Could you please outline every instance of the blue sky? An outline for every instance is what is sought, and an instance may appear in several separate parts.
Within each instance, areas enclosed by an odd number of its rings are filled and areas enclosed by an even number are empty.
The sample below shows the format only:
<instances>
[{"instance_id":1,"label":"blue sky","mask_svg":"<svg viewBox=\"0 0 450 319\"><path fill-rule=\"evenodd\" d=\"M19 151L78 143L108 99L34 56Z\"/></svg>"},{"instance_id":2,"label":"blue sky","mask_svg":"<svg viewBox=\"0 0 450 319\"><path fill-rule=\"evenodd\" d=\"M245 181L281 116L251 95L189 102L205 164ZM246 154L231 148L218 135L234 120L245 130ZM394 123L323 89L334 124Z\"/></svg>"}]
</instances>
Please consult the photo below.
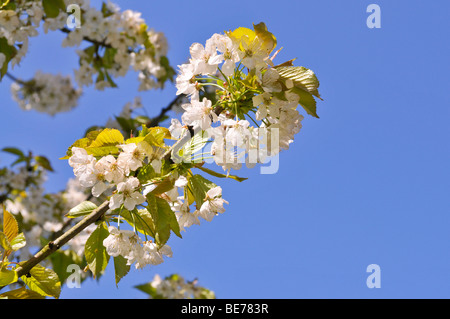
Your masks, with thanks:
<instances>
[{"instance_id":1,"label":"blue sky","mask_svg":"<svg viewBox=\"0 0 450 319\"><path fill-rule=\"evenodd\" d=\"M202 43L214 33L263 21L278 39L278 46L284 48L278 57L280 62L296 57L296 64L313 69L321 82L319 90L324 100L318 104L319 120L306 115L301 131L288 151L281 153L279 171L273 175L260 175L258 169L244 169L236 174L250 178L243 182L214 180L223 187L223 197L230 202L226 212L211 222L189 228L183 239L173 238L169 241L175 256L161 265L140 271L134 270L115 288L113 267L109 267L100 281L89 280L79 289L63 289L61 298L145 298L144 294L131 287L151 280L156 273L163 275L179 273L189 280L199 278L200 284L214 290L218 298L450 298L449 159L450 80L449 1L324 1L280 1L213 1L195 4L185 1L116 1L121 8L140 11L150 27L165 33L170 45L169 58L173 66L183 63L188 56L188 47L194 42ZM51 117L33 112L22 112L9 96L9 79L0 84L2 121L0 147L16 146L49 156L56 171L46 184L49 191L61 190L73 172L66 162L58 160L73 141L81 137L87 127L106 122L109 115L118 114L125 103L140 95L148 114L156 114L174 97L175 89L169 85L164 91L137 93L136 74L131 74L118 82L120 88L97 92L91 89L86 90L77 109ZM64 34L51 33L32 40L27 58L12 74L28 79L37 69L71 75L78 62L73 50L60 48ZM381 9L381 29L369 29L366 25L367 5L377 3ZM381 269L381 289L368 289L366 267L377 263ZM2 164L9 160L5 155Z\"/></svg>"}]
</instances>

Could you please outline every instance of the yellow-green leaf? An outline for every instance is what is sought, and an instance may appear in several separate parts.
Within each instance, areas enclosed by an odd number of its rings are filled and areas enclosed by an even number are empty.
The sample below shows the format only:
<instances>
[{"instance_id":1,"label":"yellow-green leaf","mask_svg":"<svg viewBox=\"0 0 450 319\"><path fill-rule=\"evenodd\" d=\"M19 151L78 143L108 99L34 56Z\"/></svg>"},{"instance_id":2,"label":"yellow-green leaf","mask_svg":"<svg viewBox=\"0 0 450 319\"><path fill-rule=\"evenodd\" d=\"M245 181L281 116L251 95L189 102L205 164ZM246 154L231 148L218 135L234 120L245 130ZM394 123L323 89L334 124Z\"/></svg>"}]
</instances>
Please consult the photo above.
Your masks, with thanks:
<instances>
[{"instance_id":1,"label":"yellow-green leaf","mask_svg":"<svg viewBox=\"0 0 450 319\"><path fill-rule=\"evenodd\" d=\"M120 255L117 255L119 256L113 258L114 262L115 276L116 287L118 284L123 277L128 273L130 269L130 265L127 265L127 259Z\"/></svg>"},{"instance_id":2,"label":"yellow-green leaf","mask_svg":"<svg viewBox=\"0 0 450 319\"><path fill-rule=\"evenodd\" d=\"M262 46L266 51L268 54L273 51L277 44L277 42L276 38L272 33L268 31L266 25L262 22L258 24L257 25L253 24L255 32L257 36L257 37L261 39L263 43Z\"/></svg>"},{"instance_id":3,"label":"yellow-green leaf","mask_svg":"<svg viewBox=\"0 0 450 319\"><path fill-rule=\"evenodd\" d=\"M94 141L90 144L89 148L92 147L96 147L113 146L124 143L124 138L120 131L116 129L114 129L106 128L98 134Z\"/></svg>"},{"instance_id":4,"label":"yellow-green leaf","mask_svg":"<svg viewBox=\"0 0 450 319\"><path fill-rule=\"evenodd\" d=\"M16 236L17 236L19 231L18 224L16 220L12 214L7 211L8 210L3 209L4 218L3 219L3 231L4 233L7 237L10 243Z\"/></svg>"},{"instance_id":5,"label":"yellow-green leaf","mask_svg":"<svg viewBox=\"0 0 450 319\"><path fill-rule=\"evenodd\" d=\"M0 232L0 244L2 247L6 252L12 250L12 247L6 235L2 232Z\"/></svg>"},{"instance_id":6,"label":"yellow-green leaf","mask_svg":"<svg viewBox=\"0 0 450 319\"><path fill-rule=\"evenodd\" d=\"M290 80L293 82L294 86L305 91L310 93L316 97L321 98L318 89L320 83L319 82L314 72L307 68L300 66L282 66L274 68L278 71L281 78L285 80Z\"/></svg>"},{"instance_id":7,"label":"yellow-green leaf","mask_svg":"<svg viewBox=\"0 0 450 319\"><path fill-rule=\"evenodd\" d=\"M44 299L45 297L40 294L28 289L27 290L25 286L21 288L17 289L6 292L2 294L0 294L0 298L11 299Z\"/></svg>"},{"instance_id":8,"label":"yellow-green leaf","mask_svg":"<svg viewBox=\"0 0 450 319\"><path fill-rule=\"evenodd\" d=\"M87 215L97 208L97 205L89 201L83 201L83 202L72 208L65 216L69 218L75 218Z\"/></svg>"},{"instance_id":9,"label":"yellow-green leaf","mask_svg":"<svg viewBox=\"0 0 450 319\"><path fill-rule=\"evenodd\" d=\"M87 240L85 246L85 255L89 268L92 272L94 277L96 277L104 271L109 261L109 257L103 244L103 240L109 236L109 232L104 223L101 223L96 229L90 236Z\"/></svg>"},{"instance_id":10,"label":"yellow-green leaf","mask_svg":"<svg viewBox=\"0 0 450 319\"><path fill-rule=\"evenodd\" d=\"M28 276L24 275L21 278L29 288L31 290L43 296L48 296L56 298L60 298L59 297L61 290L61 284L58 275L52 270L44 267L38 264L31 269Z\"/></svg>"},{"instance_id":11,"label":"yellow-green leaf","mask_svg":"<svg viewBox=\"0 0 450 319\"><path fill-rule=\"evenodd\" d=\"M3 286L5 286L15 282L18 280L18 276L16 271L6 269L6 267L2 267L4 268L0 269L0 287Z\"/></svg>"},{"instance_id":12,"label":"yellow-green leaf","mask_svg":"<svg viewBox=\"0 0 450 319\"><path fill-rule=\"evenodd\" d=\"M25 237L23 233L19 233L11 242L10 241L12 250L16 251L17 250L25 246L26 245L26 241Z\"/></svg>"}]
</instances>

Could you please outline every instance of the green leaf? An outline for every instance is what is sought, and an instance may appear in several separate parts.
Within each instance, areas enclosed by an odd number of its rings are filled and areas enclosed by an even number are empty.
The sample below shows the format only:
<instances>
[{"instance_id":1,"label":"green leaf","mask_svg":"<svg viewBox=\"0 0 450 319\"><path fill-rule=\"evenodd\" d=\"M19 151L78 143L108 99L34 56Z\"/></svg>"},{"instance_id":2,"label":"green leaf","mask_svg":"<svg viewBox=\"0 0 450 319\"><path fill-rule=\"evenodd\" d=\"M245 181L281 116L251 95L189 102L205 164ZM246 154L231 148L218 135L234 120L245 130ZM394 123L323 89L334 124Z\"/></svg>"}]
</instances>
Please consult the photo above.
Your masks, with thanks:
<instances>
[{"instance_id":1,"label":"green leaf","mask_svg":"<svg viewBox=\"0 0 450 319\"><path fill-rule=\"evenodd\" d=\"M105 76L107 80L107 81L110 85L110 87L115 88L117 88L118 87L116 83L114 82L109 74L105 68Z\"/></svg>"},{"instance_id":2,"label":"green leaf","mask_svg":"<svg viewBox=\"0 0 450 319\"><path fill-rule=\"evenodd\" d=\"M189 178L188 185L188 191L193 197L196 203L196 208L199 209L202 205L206 197L206 193L211 189L217 186L216 184L212 182L200 175L197 174Z\"/></svg>"},{"instance_id":3,"label":"green leaf","mask_svg":"<svg viewBox=\"0 0 450 319\"><path fill-rule=\"evenodd\" d=\"M0 243L3 249L7 252L13 249L6 235L2 232L0 232Z\"/></svg>"},{"instance_id":4,"label":"green leaf","mask_svg":"<svg viewBox=\"0 0 450 319\"><path fill-rule=\"evenodd\" d=\"M26 287L22 287L22 288L17 289L6 292L0 295L0 298L13 299L44 299L45 297L40 294L35 292L31 290L26 289Z\"/></svg>"},{"instance_id":5,"label":"green leaf","mask_svg":"<svg viewBox=\"0 0 450 319\"><path fill-rule=\"evenodd\" d=\"M143 185L147 183L157 176L157 175L153 168L151 164L147 164L140 168L138 173L137 177L139 180L141 185Z\"/></svg>"},{"instance_id":6,"label":"green leaf","mask_svg":"<svg viewBox=\"0 0 450 319\"><path fill-rule=\"evenodd\" d=\"M61 284L58 275L52 270L44 267L38 264L31 269L29 273L32 276L28 277L25 275L20 277L31 290L44 296L50 296L58 299L61 291Z\"/></svg>"},{"instance_id":7,"label":"green leaf","mask_svg":"<svg viewBox=\"0 0 450 319\"><path fill-rule=\"evenodd\" d=\"M114 58L118 50L114 48L110 47L108 48L106 48L102 59L104 68L108 69L112 68L115 63Z\"/></svg>"},{"instance_id":8,"label":"green leaf","mask_svg":"<svg viewBox=\"0 0 450 319\"><path fill-rule=\"evenodd\" d=\"M164 147L165 145L164 139L171 139L172 137L169 130L167 128L161 127L150 127L152 128L148 128L148 133L145 137L144 141L145 141L151 145L154 146L160 147Z\"/></svg>"},{"instance_id":9,"label":"green leaf","mask_svg":"<svg viewBox=\"0 0 450 319\"><path fill-rule=\"evenodd\" d=\"M5 268L7 267L2 267L0 270L0 287L3 286L5 286L13 283L17 281L18 280L18 276L16 271L14 270L9 270Z\"/></svg>"},{"instance_id":10,"label":"green leaf","mask_svg":"<svg viewBox=\"0 0 450 319\"><path fill-rule=\"evenodd\" d=\"M151 190L151 194L155 195L159 195L163 193L167 192L173 189L175 181L173 179L169 178L166 178L162 180L157 182L154 182L155 185L157 185L155 189L152 192Z\"/></svg>"},{"instance_id":11,"label":"green leaf","mask_svg":"<svg viewBox=\"0 0 450 319\"><path fill-rule=\"evenodd\" d=\"M54 171L51 165L49 160L46 157L42 156L35 156L34 158L38 165L47 170L52 172Z\"/></svg>"},{"instance_id":12,"label":"green leaf","mask_svg":"<svg viewBox=\"0 0 450 319\"><path fill-rule=\"evenodd\" d=\"M316 112L316 102L313 96L309 93L296 87L295 87L291 89L291 91L299 96L299 103L305 110L308 114L313 116L317 118L319 118L319 117Z\"/></svg>"},{"instance_id":13,"label":"green leaf","mask_svg":"<svg viewBox=\"0 0 450 319\"><path fill-rule=\"evenodd\" d=\"M56 272L62 283L66 281L66 280L72 273L66 269L69 265L76 264L80 266L80 268L84 268L85 264L83 262L83 258L74 251L69 249L65 250L58 250L49 256L52 263L53 269Z\"/></svg>"},{"instance_id":14,"label":"green leaf","mask_svg":"<svg viewBox=\"0 0 450 319\"><path fill-rule=\"evenodd\" d=\"M186 143L180 151L180 156L181 156L186 159L189 157L190 158L193 156L202 149L203 149L208 142L210 138L210 136L204 131L202 130L196 134L190 139L188 143ZM201 159L198 160L201 161Z\"/></svg>"},{"instance_id":15,"label":"green leaf","mask_svg":"<svg viewBox=\"0 0 450 319\"><path fill-rule=\"evenodd\" d=\"M65 11L66 9L65 5L64 0L43 0L42 2L43 8L47 18L56 18L59 14L60 10Z\"/></svg>"},{"instance_id":16,"label":"green leaf","mask_svg":"<svg viewBox=\"0 0 450 319\"><path fill-rule=\"evenodd\" d=\"M157 293L157 289L151 285L150 281L149 283L147 283L135 286L133 287L147 294L153 298L154 299L163 299L163 296L162 296Z\"/></svg>"},{"instance_id":17,"label":"green leaf","mask_svg":"<svg viewBox=\"0 0 450 319\"><path fill-rule=\"evenodd\" d=\"M293 81L294 86L312 94L319 98L321 98L318 92L319 82L316 76L313 71L304 67L300 66L283 66L281 67L276 67L276 71L277 70L281 78L285 80L289 80Z\"/></svg>"},{"instance_id":18,"label":"green leaf","mask_svg":"<svg viewBox=\"0 0 450 319\"><path fill-rule=\"evenodd\" d=\"M103 240L108 237L109 233L105 225L105 223L101 223L96 229L90 236L86 242L85 247L85 256L90 270L92 271L94 278L96 277L104 271L109 261L109 257L103 244Z\"/></svg>"},{"instance_id":19,"label":"green leaf","mask_svg":"<svg viewBox=\"0 0 450 319\"><path fill-rule=\"evenodd\" d=\"M124 132L132 132L135 128L135 127L133 119L129 118L121 117L115 117L116 120L119 125Z\"/></svg>"},{"instance_id":20,"label":"green leaf","mask_svg":"<svg viewBox=\"0 0 450 319\"><path fill-rule=\"evenodd\" d=\"M128 273L130 269L130 265L127 265L127 261L124 257L119 255L119 256L113 258L114 260L115 278L116 286L118 286L118 284L123 277Z\"/></svg>"},{"instance_id":21,"label":"green leaf","mask_svg":"<svg viewBox=\"0 0 450 319\"><path fill-rule=\"evenodd\" d=\"M122 210L120 215L132 226L138 231L145 235L148 235L155 238L155 227L154 222L150 213L145 209L140 209L138 210L136 209L131 212L127 210Z\"/></svg>"},{"instance_id":22,"label":"green leaf","mask_svg":"<svg viewBox=\"0 0 450 319\"><path fill-rule=\"evenodd\" d=\"M147 209L151 215L154 222L155 228L155 235L154 239L158 246L163 246L168 240L170 236L171 229L178 237L182 238L180 231L179 225L175 215L167 201L163 199L152 194L147 194L147 202L148 204Z\"/></svg>"},{"instance_id":23,"label":"green leaf","mask_svg":"<svg viewBox=\"0 0 450 319\"><path fill-rule=\"evenodd\" d=\"M109 10L107 4L104 2L102 2L101 12L102 12L104 18L105 16L105 18L110 16L114 14L114 12Z\"/></svg>"},{"instance_id":24,"label":"green leaf","mask_svg":"<svg viewBox=\"0 0 450 319\"><path fill-rule=\"evenodd\" d=\"M72 208L65 216L69 218L75 218L87 215L89 214L97 208L97 205L89 201L83 201L83 202Z\"/></svg>"},{"instance_id":25,"label":"green leaf","mask_svg":"<svg viewBox=\"0 0 450 319\"><path fill-rule=\"evenodd\" d=\"M25 157L25 155L20 149L12 147L6 147L2 149L2 151L10 153L16 155L20 157Z\"/></svg>"},{"instance_id":26,"label":"green leaf","mask_svg":"<svg viewBox=\"0 0 450 319\"><path fill-rule=\"evenodd\" d=\"M9 62L12 60L17 53L17 50L15 46L13 46L9 45L7 39L1 36L0 41L0 53L4 54L5 55L5 59L0 69L0 81L7 72Z\"/></svg>"},{"instance_id":27,"label":"green leaf","mask_svg":"<svg viewBox=\"0 0 450 319\"><path fill-rule=\"evenodd\" d=\"M230 178L235 180L241 182L248 179L248 178L239 177L234 175L227 175L220 173L217 172L202 166L197 166L195 167L213 176L220 178Z\"/></svg>"},{"instance_id":28,"label":"green leaf","mask_svg":"<svg viewBox=\"0 0 450 319\"><path fill-rule=\"evenodd\" d=\"M26 245L26 241L25 237L23 233L20 233L10 242L12 251L13 250L16 251L21 248L25 246Z\"/></svg>"}]
</instances>

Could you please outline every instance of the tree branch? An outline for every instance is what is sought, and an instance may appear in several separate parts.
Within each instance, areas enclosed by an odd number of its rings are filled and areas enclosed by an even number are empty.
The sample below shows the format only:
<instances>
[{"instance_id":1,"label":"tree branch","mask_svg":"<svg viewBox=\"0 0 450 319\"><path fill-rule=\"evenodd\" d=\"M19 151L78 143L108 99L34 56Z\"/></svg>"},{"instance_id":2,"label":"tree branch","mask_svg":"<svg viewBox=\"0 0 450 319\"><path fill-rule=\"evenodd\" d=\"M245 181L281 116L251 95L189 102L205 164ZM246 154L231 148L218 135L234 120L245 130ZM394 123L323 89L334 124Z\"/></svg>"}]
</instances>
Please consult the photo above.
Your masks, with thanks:
<instances>
[{"instance_id":1,"label":"tree branch","mask_svg":"<svg viewBox=\"0 0 450 319\"><path fill-rule=\"evenodd\" d=\"M28 274L30 270L40 262L46 258L57 250L69 241L87 227L93 223L97 221L108 211L109 207L109 201L105 201L97 208L83 219L62 235L55 240L50 242L36 254L31 258L16 269L16 271L19 277Z\"/></svg>"}]
</instances>

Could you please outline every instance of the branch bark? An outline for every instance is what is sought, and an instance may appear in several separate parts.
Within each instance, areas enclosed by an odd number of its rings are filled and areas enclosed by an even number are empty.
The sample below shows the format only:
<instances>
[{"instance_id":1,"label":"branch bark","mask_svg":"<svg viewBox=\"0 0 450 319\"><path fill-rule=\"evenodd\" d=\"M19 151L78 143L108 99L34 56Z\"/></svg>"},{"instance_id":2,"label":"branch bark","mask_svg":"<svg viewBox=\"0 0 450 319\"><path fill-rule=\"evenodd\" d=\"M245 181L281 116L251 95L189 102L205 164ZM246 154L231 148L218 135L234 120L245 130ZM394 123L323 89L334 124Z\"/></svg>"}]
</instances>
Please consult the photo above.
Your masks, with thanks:
<instances>
[{"instance_id":1,"label":"branch bark","mask_svg":"<svg viewBox=\"0 0 450 319\"><path fill-rule=\"evenodd\" d=\"M50 242L36 254L31 258L27 261L19 266L16 270L19 277L28 274L31 269L39 263L57 250L73 238L88 226L97 221L108 211L109 207L109 201L105 201L97 208L83 219L62 235L55 240Z\"/></svg>"}]
</instances>

